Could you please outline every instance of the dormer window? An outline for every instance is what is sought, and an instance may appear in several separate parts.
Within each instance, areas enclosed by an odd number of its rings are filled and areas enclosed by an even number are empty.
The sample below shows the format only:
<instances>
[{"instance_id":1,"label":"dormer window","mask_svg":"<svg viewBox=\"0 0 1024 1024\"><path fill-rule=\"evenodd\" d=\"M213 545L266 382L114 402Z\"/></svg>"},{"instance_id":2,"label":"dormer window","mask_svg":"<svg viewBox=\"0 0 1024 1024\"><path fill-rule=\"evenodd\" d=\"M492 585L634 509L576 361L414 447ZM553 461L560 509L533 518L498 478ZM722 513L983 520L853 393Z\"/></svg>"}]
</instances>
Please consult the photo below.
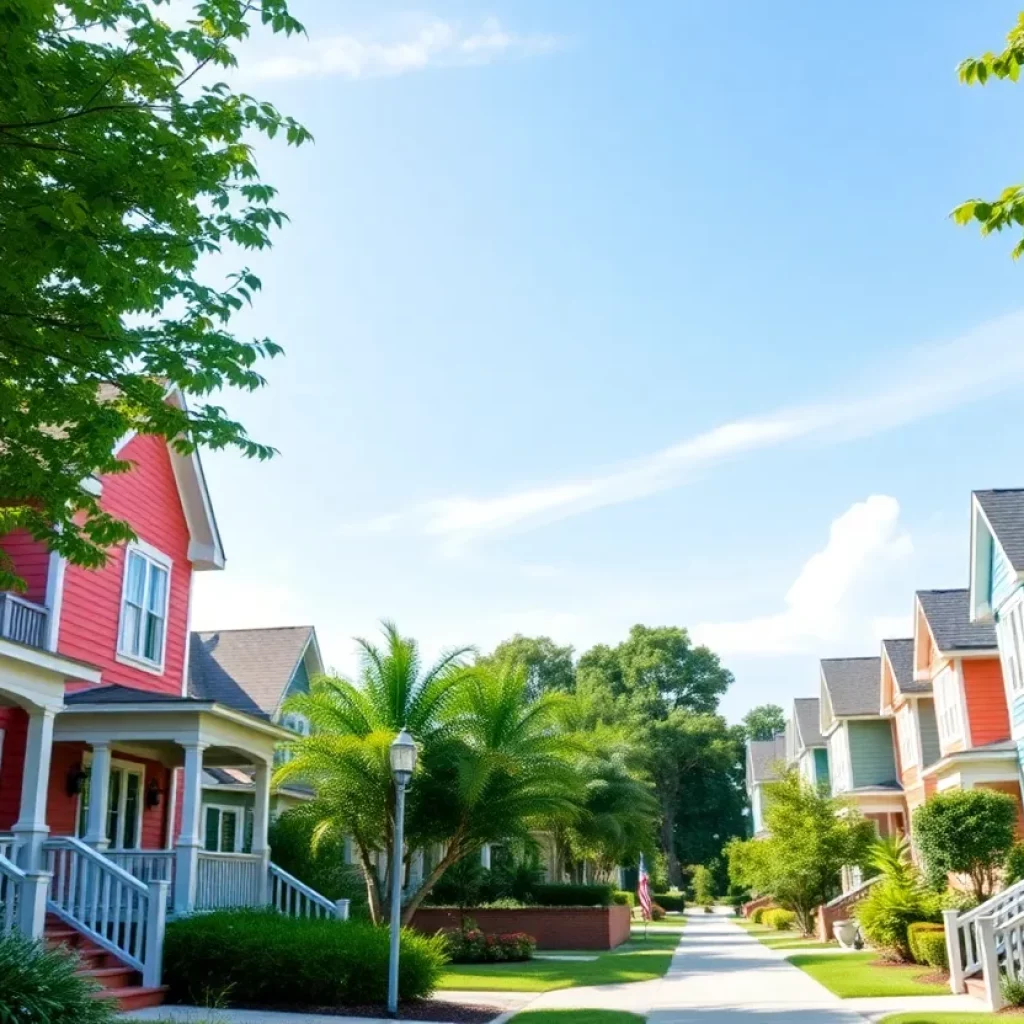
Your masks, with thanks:
<instances>
[{"instance_id":1,"label":"dormer window","mask_svg":"<svg viewBox=\"0 0 1024 1024\"><path fill-rule=\"evenodd\" d=\"M160 552L140 542L128 545L125 564L118 644L118 659L139 664L147 669L163 671L169 592L170 560Z\"/></svg>"}]
</instances>

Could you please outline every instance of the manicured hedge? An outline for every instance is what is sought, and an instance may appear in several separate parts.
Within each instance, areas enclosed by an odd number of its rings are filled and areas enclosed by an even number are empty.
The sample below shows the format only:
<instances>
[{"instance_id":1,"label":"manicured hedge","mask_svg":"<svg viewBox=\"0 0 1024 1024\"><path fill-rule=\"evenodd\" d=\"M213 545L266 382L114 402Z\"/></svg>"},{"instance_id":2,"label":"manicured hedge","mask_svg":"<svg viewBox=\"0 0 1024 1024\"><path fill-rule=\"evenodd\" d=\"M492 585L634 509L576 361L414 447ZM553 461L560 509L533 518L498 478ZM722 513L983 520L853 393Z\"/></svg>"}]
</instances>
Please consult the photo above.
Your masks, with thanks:
<instances>
[{"instance_id":1,"label":"manicured hedge","mask_svg":"<svg viewBox=\"0 0 1024 1024\"><path fill-rule=\"evenodd\" d=\"M907 927L908 943L911 955L915 962L948 970L948 960L945 941L945 930L943 925L929 922L916 922Z\"/></svg>"},{"instance_id":2,"label":"manicured hedge","mask_svg":"<svg viewBox=\"0 0 1024 1024\"><path fill-rule=\"evenodd\" d=\"M777 909L770 906L766 907L757 907L751 914L750 919L753 924L759 925L764 923L764 916L769 910Z\"/></svg>"},{"instance_id":3,"label":"manicured hedge","mask_svg":"<svg viewBox=\"0 0 1024 1024\"><path fill-rule=\"evenodd\" d=\"M613 903L616 905L624 905L632 908L636 906L636 899L635 894L629 891L621 890L616 890L613 894Z\"/></svg>"},{"instance_id":4,"label":"manicured hedge","mask_svg":"<svg viewBox=\"0 0 1024 1024\"><path fill-rule=\"evenodd\" d=\"M681 912L685 911L686 905L685 896L681 893L658 893L653 895L653 899L667 911L674 912Z\"/></svg>"},{"instance_id":5,"label":"manicured hedge","mask_svg":"<svg viewBox=\"0 0 1024 1024\"><path fill-rule=\"evenodd\" d=\"M536 948L536 940L531 936L522 932L502 934L485 933L476 926L444 932L448 956L452 963L517 962L531 960Z\"/></svg>"},{"instance_id":6,"label":"manicured hedge","mask_svg":"<svg viewBox=\"0 0 1024 1024\"><path fill-rule=\"evenodd\" d=\"M794 912L780 908L773 908L768 910L762 915L761 922L766 926L778 931L786 931L791 929L795 923L796 917Z\"/></svg>"},{"instance_id":7,"label":"manicured hedge","mask_svg":"<svg viewBox=\"0 0 1024 1024\"><path fill-rule=\"evenodd\" d=\"M77 958L63 949L47 949L13 933L5 937L0 936L0 1021L16 1024L113 1024L116 1009L111 1001L92 998L98 985L74 973L78 967Z\"/></svg>"},{"instance_id":8,"label":"manicured hedge","mask_svg":"<svg viewBox=\"0 0 1024 1024\"><path fill-rule=\"evenodd\" d=\"M194 1005L300 1008L327 1007L384 1002L386 998L389 948L388 931L364 922L291 918L266 910L238 910L192 916L168 923L165 944L165 978L171 1001ZM443 937L402 933L399 990L402 1000L425 997L432 992L446 960Z\"/></svg>"},{"instance_id":9,"label":"manicured hedge","mask_svg":"<svg viewBox=\"0 0 1024 1024\"><path fill-rule=\"evenodd\" d=\"M533 887L533 897L537 905L553 907L579 907L610 906L615 903L614 894L616 890L610 885L601 884L589 885L561 884L540 884Z\"/></svg>"}]
</instances>

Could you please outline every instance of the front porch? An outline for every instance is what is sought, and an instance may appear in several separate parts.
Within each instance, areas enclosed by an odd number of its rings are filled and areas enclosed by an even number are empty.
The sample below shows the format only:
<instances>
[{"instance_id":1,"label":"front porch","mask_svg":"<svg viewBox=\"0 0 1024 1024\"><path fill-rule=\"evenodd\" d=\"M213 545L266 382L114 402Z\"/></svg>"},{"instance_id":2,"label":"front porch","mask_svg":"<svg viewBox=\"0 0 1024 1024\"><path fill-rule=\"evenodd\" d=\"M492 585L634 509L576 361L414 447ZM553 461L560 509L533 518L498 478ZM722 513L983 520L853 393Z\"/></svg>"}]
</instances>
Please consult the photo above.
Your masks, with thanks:
<instances>
[{"instance_id":1,"label":"front porch","mask_svg":"<svg viewBox=\"0 0 1024 1024\"><path fill-rule=\"evenodd\" d=\"M227 908L271 906L292 916L347 917L347 904L331 902L271 863L268 841L270 786L275 745L292 735L267 721L214 703L108 685L72 693L48 714L30 714L22 774L22 807L18 821L8 837L0 837L0 879L6 879L9 900L0 889L0 932L16 927L33 937L41 936L47 912L139 971L145 985L159 985L166 917ZM203 766L246 767L254 779L255 796L248 852L205 849L202 815ZM16 918L4 923L4 909Z\"/></svg>"}]
</instances>

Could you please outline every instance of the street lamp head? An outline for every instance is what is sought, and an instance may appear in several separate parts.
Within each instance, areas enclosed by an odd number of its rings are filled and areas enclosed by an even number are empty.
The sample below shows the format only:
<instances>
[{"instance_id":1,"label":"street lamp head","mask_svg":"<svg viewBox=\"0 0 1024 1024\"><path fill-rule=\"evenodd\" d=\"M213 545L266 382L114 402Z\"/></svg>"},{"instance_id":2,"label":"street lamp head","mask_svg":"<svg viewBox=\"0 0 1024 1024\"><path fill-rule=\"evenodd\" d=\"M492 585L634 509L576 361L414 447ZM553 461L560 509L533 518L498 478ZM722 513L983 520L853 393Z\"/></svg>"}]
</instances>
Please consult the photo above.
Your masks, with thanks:
<instances>
[{"instance_id":1,"label":"street lamp head","mask_svg":"<svg viewBox=\"0 0 1024 1024\"><path fill-rule=\"evenodd\" d=\"M403 784L407 783L411 777L415 769L418 753L416 745L411 735L403 728L390 746L390 764L396 782Z\"/></svg>"}]
</instances>

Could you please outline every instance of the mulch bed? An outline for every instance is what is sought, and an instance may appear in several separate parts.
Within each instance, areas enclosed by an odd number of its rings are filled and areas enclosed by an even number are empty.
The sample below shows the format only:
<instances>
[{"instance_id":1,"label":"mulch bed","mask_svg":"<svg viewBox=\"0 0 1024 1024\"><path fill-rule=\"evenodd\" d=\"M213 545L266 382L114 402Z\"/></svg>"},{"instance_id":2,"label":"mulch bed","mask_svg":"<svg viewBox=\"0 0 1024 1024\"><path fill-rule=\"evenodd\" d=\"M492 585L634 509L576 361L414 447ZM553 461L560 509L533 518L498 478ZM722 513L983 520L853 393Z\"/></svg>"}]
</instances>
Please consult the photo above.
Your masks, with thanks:
<instances>
[{"instance_id":1,"label":"mulch bed","mask_svg":"<svg viewBox=\"0 0 1024 1024\"><path fill-rule=\"evenodd\" d=\"M452 1024L487 1024L501 1014L504 1010L492 1006L472 1005L430 999L414 1001L400 1004L398 1018L401 1021L444 1022ZM331 1016L346 1016L387 1019L388 1015L386 1004L366 1004L353 1006L307 1007L300 1011L293 1007L279 1007L275 1009Z\"/></svg>"}]
</instances>

